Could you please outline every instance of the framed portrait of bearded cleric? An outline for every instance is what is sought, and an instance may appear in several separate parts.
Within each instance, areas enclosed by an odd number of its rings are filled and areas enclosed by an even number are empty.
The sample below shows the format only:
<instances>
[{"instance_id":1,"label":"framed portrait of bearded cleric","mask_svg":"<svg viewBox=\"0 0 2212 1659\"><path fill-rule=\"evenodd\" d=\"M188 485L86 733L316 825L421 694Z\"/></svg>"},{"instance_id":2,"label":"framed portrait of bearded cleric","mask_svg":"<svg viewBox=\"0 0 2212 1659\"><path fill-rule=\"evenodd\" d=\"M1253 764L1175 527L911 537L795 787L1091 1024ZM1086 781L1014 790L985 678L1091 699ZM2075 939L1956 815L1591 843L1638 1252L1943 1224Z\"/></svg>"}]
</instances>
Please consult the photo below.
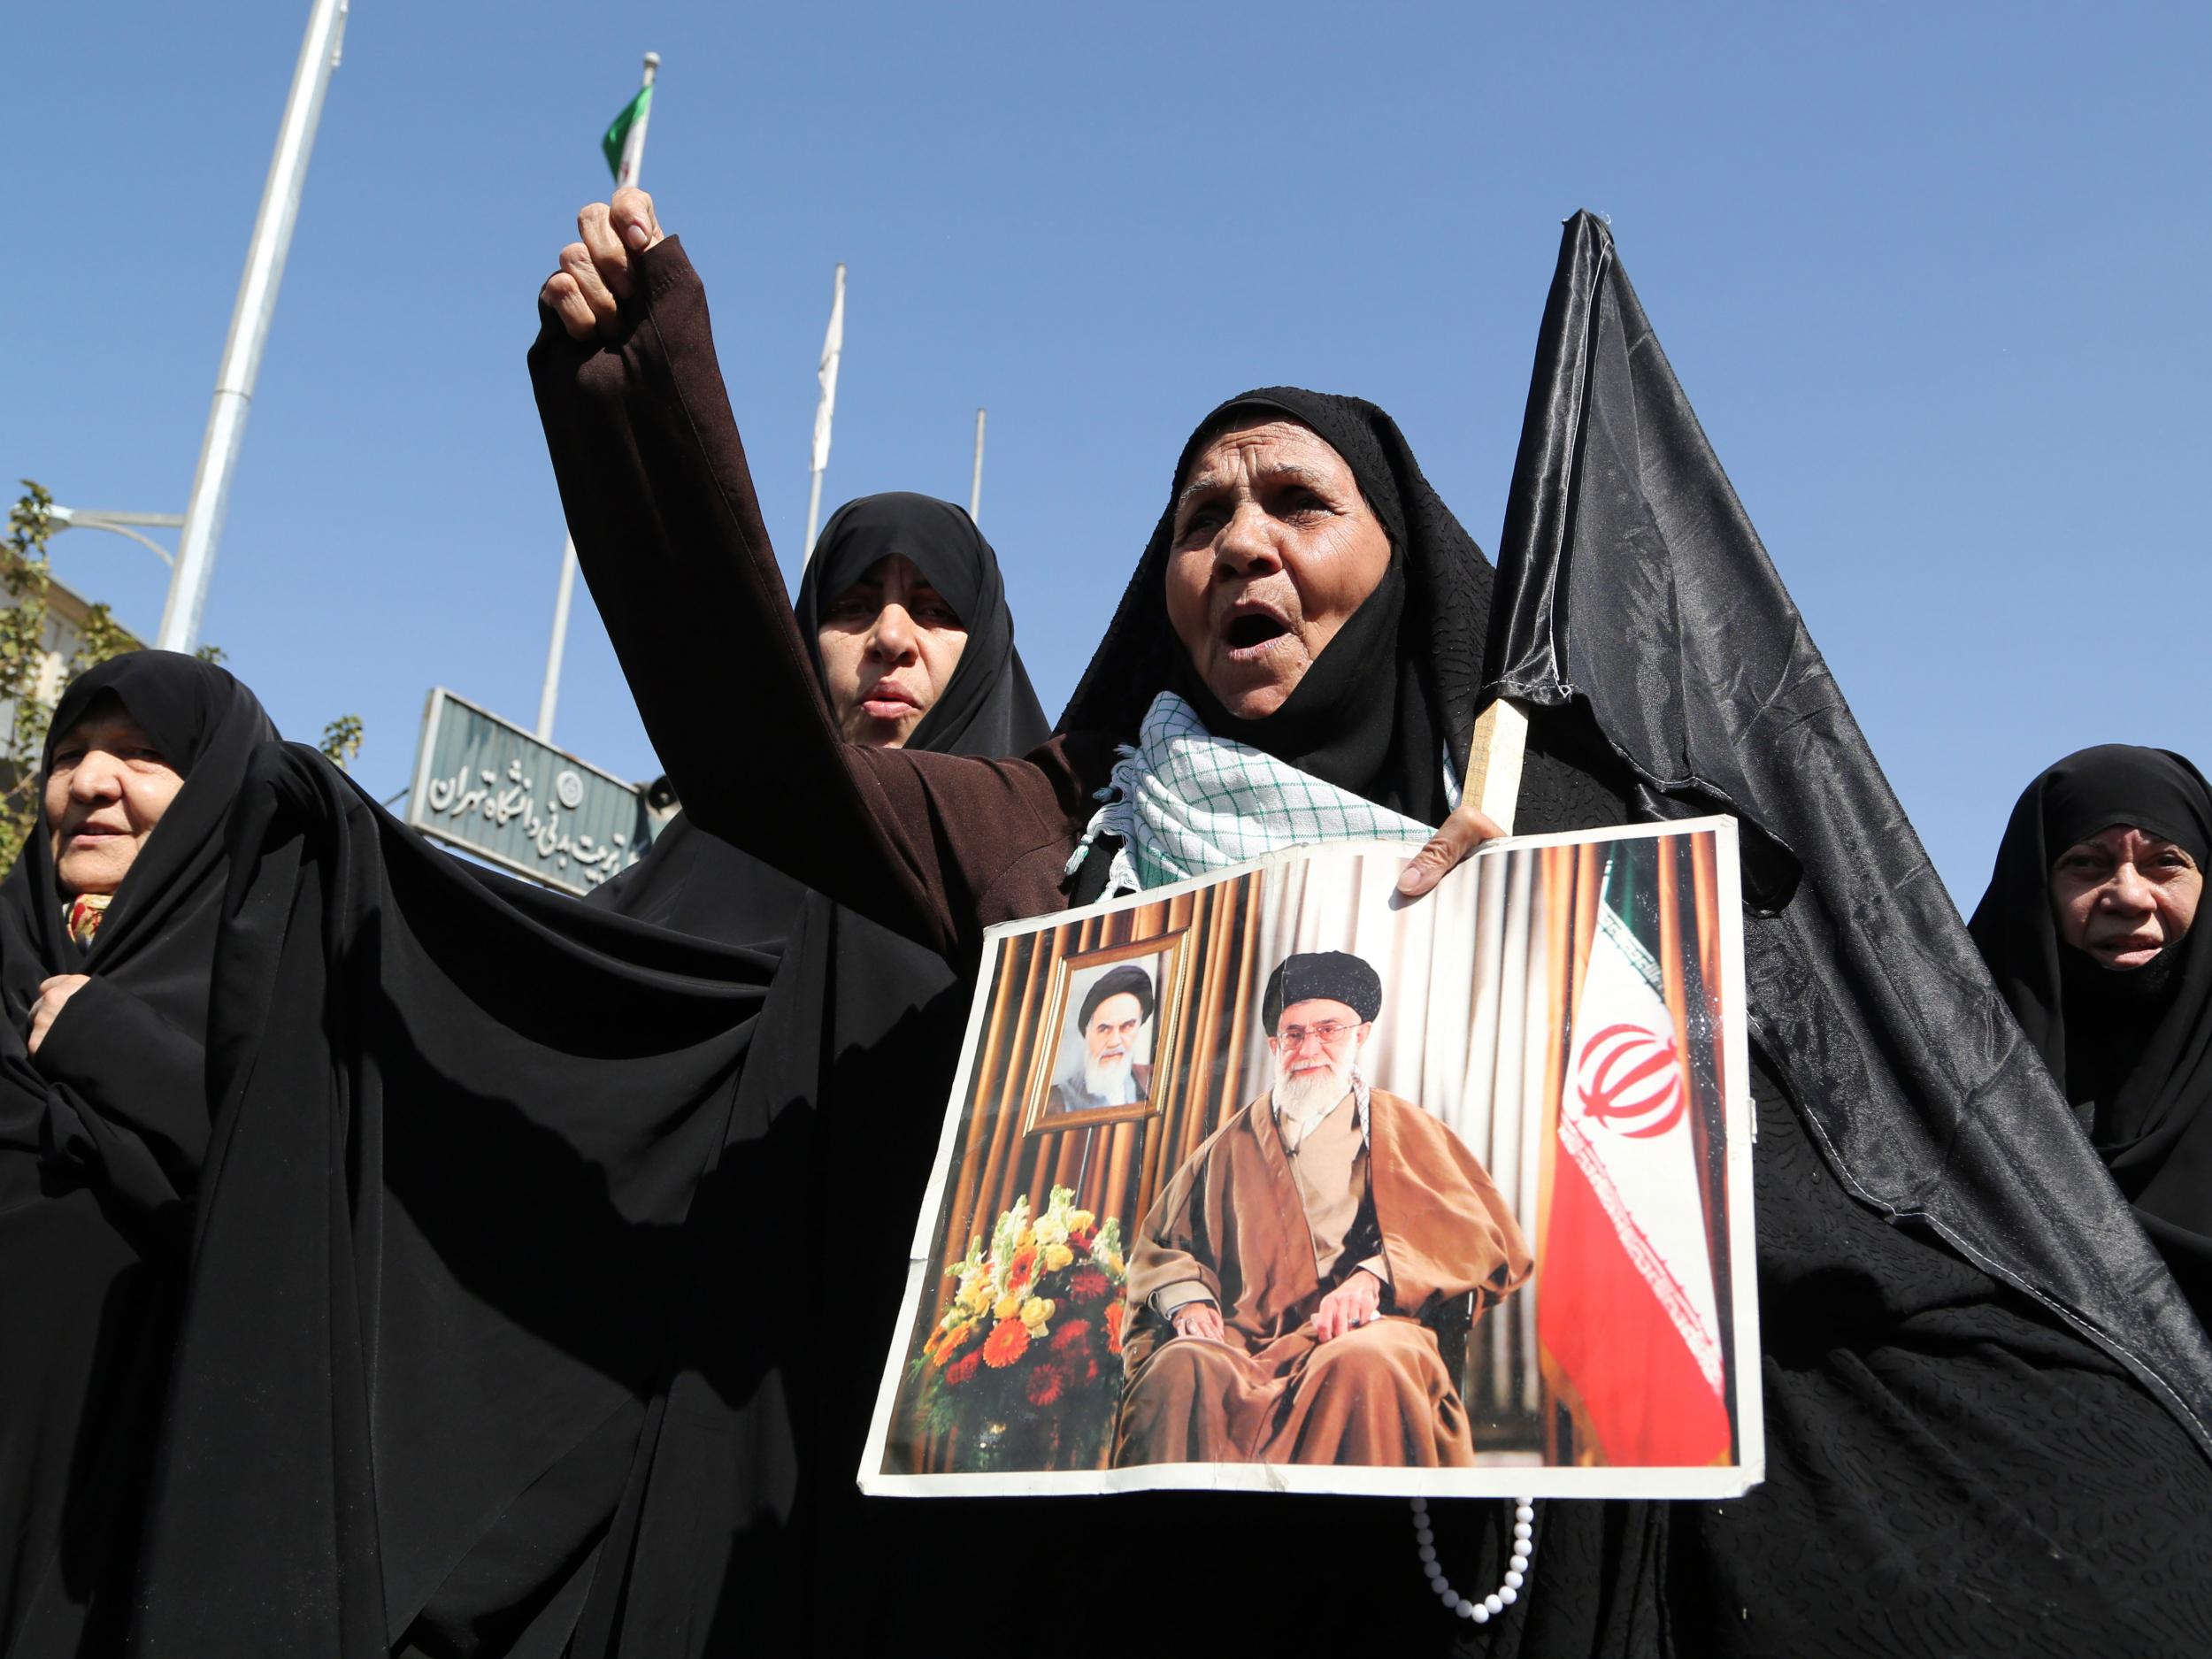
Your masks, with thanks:
<instances>
[{"instance_id":1,"label":"framed portrait of bearded cleric","mask_svg":"<svg viewBox=\"0 0 2212 1659\"><path fill-rule=\"evenodd\" d=\"M1023 1132L1056 1133L1077 1126L1114 1123L1150 1115L1154 1110L1153 1079L1156 1055L1171 1049L1188 964L1187 928L1173 928L1114 945L1056 957L1041 1005L1043 1040L1033 1043Z\"/></svg>"},{"instance_id":2,"label":"framed portrait of bearded cleric","mask_svg":"<svg viewBox=\"0 0 2212 1659\"><path fill-rule=\"evenodd\" d=\"M886 1495L1086 1493L1179 1486L1428 1495L1725 1496L1755 1485L1763 1465L1751 1223L1751 1124L1735 822L1711 818L1491 842L1415 903L1394 892L1407 849L1360 842L1280 856L1096 907L992 928L861 1471L864 1489Z\"/></svg>"}]
</instances>

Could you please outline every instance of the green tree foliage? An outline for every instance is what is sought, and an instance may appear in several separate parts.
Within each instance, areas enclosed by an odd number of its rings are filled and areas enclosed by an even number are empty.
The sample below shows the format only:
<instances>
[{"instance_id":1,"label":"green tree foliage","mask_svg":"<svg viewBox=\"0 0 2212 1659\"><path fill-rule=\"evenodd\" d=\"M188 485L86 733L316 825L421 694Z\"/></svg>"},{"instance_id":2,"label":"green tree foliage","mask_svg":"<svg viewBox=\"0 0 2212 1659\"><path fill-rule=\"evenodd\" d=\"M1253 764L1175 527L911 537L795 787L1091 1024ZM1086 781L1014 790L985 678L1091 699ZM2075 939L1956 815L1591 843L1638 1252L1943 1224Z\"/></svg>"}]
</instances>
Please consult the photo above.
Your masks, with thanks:
<instances>
[{"instance_id":1,"label":"green tree foliage","mask_svg":"<svg viewBox=\"0 0 2212 1659\"><path fill-rule=\"evenodd\" d=\"M357 755L364 741L364 725L358 715L342 714L325 727L318 747L322 754L342 770L348 768L351 758Z\"/></svg>"}]
</instances>

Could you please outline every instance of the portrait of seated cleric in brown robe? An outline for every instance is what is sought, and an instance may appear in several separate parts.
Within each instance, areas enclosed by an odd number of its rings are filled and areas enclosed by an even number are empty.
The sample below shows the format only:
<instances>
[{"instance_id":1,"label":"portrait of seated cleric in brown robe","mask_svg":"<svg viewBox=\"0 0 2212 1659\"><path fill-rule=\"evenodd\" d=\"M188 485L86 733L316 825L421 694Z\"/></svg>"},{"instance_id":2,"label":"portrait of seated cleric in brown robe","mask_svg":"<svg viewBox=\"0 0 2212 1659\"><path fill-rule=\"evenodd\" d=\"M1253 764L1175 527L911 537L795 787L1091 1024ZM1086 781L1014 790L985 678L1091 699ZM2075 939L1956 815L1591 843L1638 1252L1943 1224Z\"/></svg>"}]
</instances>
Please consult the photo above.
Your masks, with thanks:
<instances>
[{"instance_id":1,"label":"portrait of seated cleric in brown robe","mask_svg":"<svg viewBox=\"0 0 2212 1659\"><path fill-rule=\"evenodd\" d=\"M1152 974L1134 964L1113 967L1097 977L1079 1001L1073 1023L1071 1064L1055 1079L1048 1099L1047 1114L1094 1110L1143 1102L1150 1098L1152 1066L1137 1060L1144 1031L1156 1014L1156 998Z\"/></svg>"},{"instance_id":2,"label":"portrait of seated cleric in brown robe","mask_svg":"<svg viewBox=\"0 0 2212 1659\"><path fill-rule=\"evenodd\" d=\"M1471 1466L1475 1454L1466 1409L1440 1350L1436 1326L1476 1317L1527 1279L1533 1260L1505 1201L1477 1158L1441 1122L1417 1105L1367 1085L1357 1063L1384 1001L1379 976L1366 961L1343 952L1290 955L1269 977L1261 1011L1273 1066L1273 1087L1238 1111L1177 1171L1136 1233L1126 1282L1132 1316L1115 1463L1267 1462L1402 1467Z\"/></svg>"}]
</instances>

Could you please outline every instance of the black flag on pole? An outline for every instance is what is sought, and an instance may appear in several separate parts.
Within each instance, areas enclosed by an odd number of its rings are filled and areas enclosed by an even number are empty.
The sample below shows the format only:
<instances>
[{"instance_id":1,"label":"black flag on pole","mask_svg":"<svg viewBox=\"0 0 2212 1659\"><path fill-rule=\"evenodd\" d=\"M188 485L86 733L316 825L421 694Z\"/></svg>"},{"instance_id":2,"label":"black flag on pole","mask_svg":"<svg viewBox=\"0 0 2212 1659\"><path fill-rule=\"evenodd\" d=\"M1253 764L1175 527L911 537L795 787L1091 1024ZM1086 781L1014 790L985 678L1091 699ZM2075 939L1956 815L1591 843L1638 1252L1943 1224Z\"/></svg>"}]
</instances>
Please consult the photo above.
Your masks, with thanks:
<instances>
[{"instance_id":1,"label":"black flag on pole","mask_svg":"<svg viewBox=\"0 0 2212 1659\"><path fill-rule=\"evenodd\" d=\"M1901 1225L1932 1228L1971 1262L2055 1310L2144 1381L2212 1455L2212 1345L2009 1014L1711 449L1621 267L1609 229L1586 211L1568 221L1547 307L1503 532L1483 695L1554 708L1580 699L1639 780L1641 808L1660 818L1726 810L1744 821L1747 961L1754 1032L1848 1191Z\"/></svg>"}]
</instances>

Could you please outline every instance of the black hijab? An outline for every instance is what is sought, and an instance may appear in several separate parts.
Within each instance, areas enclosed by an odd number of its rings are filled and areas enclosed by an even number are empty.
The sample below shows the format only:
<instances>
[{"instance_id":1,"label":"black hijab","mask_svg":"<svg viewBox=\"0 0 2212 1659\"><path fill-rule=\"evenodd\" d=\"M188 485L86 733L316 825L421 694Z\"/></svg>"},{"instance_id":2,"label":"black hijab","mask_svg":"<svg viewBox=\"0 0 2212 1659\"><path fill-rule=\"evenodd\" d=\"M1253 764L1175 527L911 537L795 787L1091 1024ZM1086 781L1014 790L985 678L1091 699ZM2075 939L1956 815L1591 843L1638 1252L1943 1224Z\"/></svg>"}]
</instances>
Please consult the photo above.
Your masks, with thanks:
<instances>
[{"instance_id":1,"label":"black hijab","mask_svg":"<svg viewBox=\"0 0 2212 1659\"><path fill-rule=\"evenodd\" d=\"M858 498L838 509L825 526L802 580L793 608L820 679L827 682L818 644L822 606L857 582L879 560L900 554L910 559L966 626L968 638L952 680L910 735L905 748L928 752L993 757L1019 755L1044 741L1049 732L1014 642L1013 623L996 555L964 510L950 503L912 493L886 493Z\"/></svg>"},{"instance_id":2,"label":"black hijab","mask_svg":"<svg viewBox=\"0 0 2212 1659\"><path fill-rule=\"evenodd\" d=\"M1969 926L2004 998L2085 1123L2097 1149L2200 1316L2212 1325L2212 952L2202 921L2150 963L2132 971L2108 971L2060 940L2047 887L2053 864L2070 847L2115 826L2132 826L2177 843L2204 870L2212 869L2212 790L2193 763L2169 751L2116 744L2090 748L2062 759L2032 781L2014 809L1998 853L1991 883Z\"/></svg>"},{"instance_id":3,"label":"black hijab","mask_svg":"<svg viewBox=\"0 0 2212 1659\"><path fill-rule=\"evenodd\" d=\"M680 1362L645 1433L572 1652L664 1659L739 1651L764 1630L803 1623L825 1653L900 1635L890 1609L917 1607L945 1571L948 1540L934 1505L863 1502L855 1486L885 1338L896 1324L910 1243L957 1058L972 981L933 953L803 887L678 817L640 864L592 900L658 925L726 941L774 934L780 956L748 1059L729 1143L695 1207ZM1021 664L995 554L961 508L918 495L894 493L849 503L825 526L794 605L810 648L823 607L889 554L908 556L966 625L967 639L953 678L909 738L908 749L987 757L1017 755L1045 741L1048 726ZM775 1317L763 1321L759 1264L783 1260L802 1240L809 1279L838 1293L776 1298ZM845 1586L855 1558L870 1560L879 1594L854 1597Z\"/></svg>"},{"instance_id":4,"label":"black hijab","mask_svg":"<svg viewBox=\"0 0 2212 1659\"><path fill-rule=\"evenodd\" d=\"M1210 731L1262 749L1303 771L1424 822L1440 824L1450 810L1443 768L1462 769L1470 740L1488 614L1492 572L1479 549L1430 486L1392 418L1364 400L1280 387L1251 391L1226 401L1199 424L1177 459L1166 505L1105 636L1061 719L1061 730L1096 730L1129 741L1157 692L1172 689L1194 706ZM1166 611L1165 583L1178 490L1196 456L1218 434L1252 419L1282 418L1306 424L1343 458L1390 541L1394 555L1384 580L1314 662L1284 705L1263 719L1236 719L1205 689L1174 633Z\"/></svg>"},{"instance_id":5,"label":"black hijab","mask_svg":"<svg viewBox=\"0 0 2212 1659\"><path fill-rule=\"evenodd\" d=\"M801 582L794 610L824 690L827 679L817 642L823 605L856 584L876 562L895 554L908 557L967 626L967 641L951 680L910 734L905 747L918 751L987 757L1018 756L1045 741L1049 730L1014 643L1013 624L995 552L962 508L918 493L886 493L858 498L836 510L826 525ZM644 858L591 894L588 903L720 942L780 949L805 888L748 855L695 828L680 812L659 833ZM702 710L703 719L727 719L729 710Z\"/></svg>"},{"instance_id":6,"label":"black hijab","mask_svg":"<svg viewBox=\"0 0 2212 1659\"><path fill-rule=\"evenodd\" d=\"M0 1652L65 1653L107 1643L128 1579L130 1548L174 1315L187 1217L206 1144L210 1115L204 1078L208 987L227 869L220 827L253 749L276 734L257 699L224 670L187 656L146 650L114 659L78 677L57 706L39 772L41 793L55 745L104 699L121 704L185 780L139 851L88 949L70 938L50 836L36 828L0 890ZM87 974L34 1056L26 1039L41 981L58 974Z\"/></svg>"}]
</instances>

